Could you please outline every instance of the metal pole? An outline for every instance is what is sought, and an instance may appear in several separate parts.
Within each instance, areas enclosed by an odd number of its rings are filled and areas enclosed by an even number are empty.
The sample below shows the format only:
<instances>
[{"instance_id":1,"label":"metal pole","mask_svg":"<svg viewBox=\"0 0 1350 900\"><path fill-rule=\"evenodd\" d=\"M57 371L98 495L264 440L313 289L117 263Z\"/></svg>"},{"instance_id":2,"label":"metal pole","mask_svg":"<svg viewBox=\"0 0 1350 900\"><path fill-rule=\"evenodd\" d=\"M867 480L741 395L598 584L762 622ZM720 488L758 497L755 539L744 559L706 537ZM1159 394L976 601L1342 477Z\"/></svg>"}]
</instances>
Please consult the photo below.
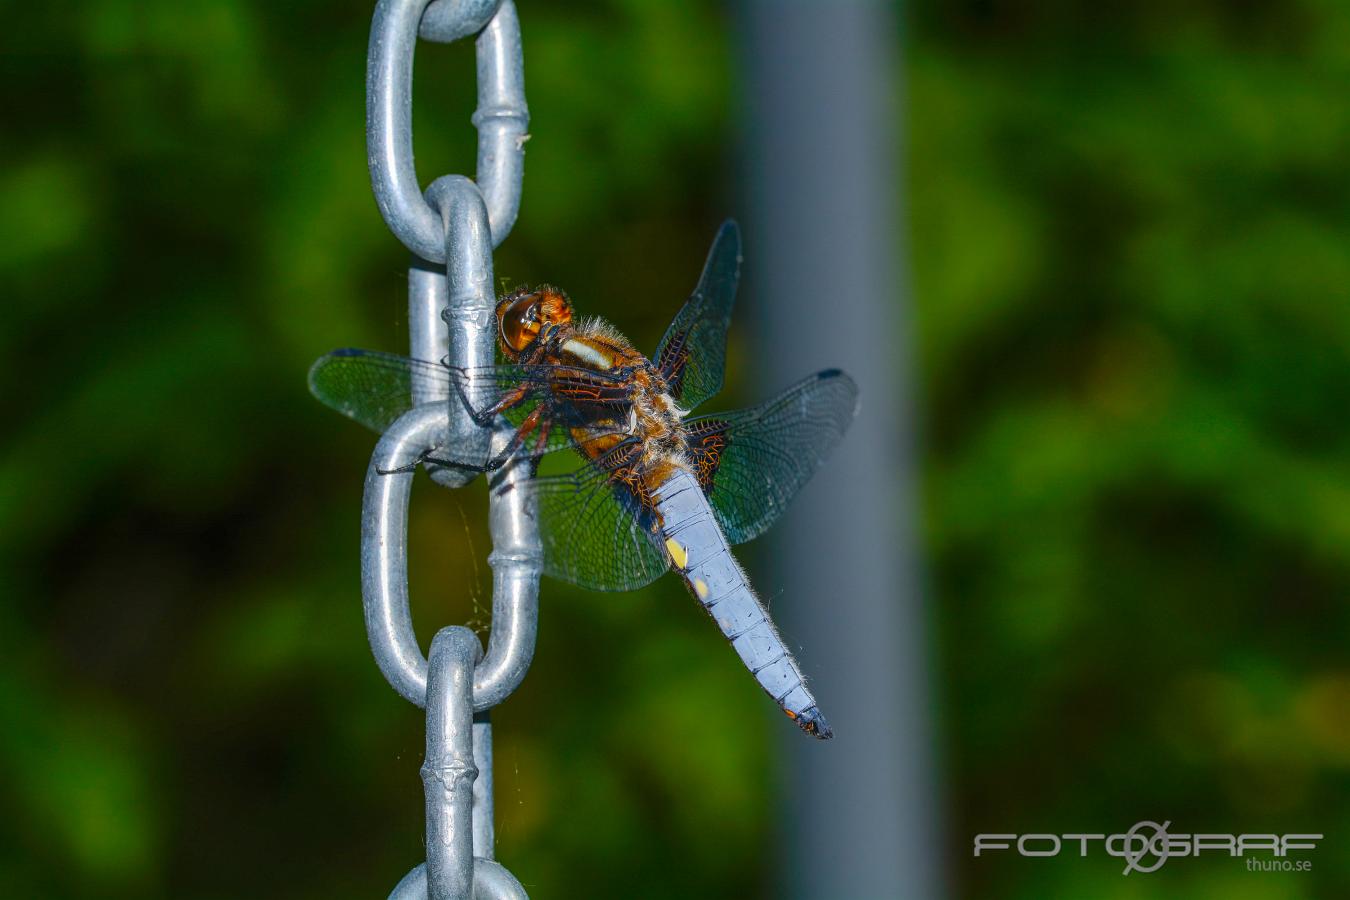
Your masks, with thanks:
<instances>
[{"instance_id":1,"label":"metal pole","mask_svg":"<svg viewBox=\"0 0 1350 900\"><path fill-rule=\"evenodd\" d=\"M937 898L941 889L924 610L920 596L913 521L917 505L913 458L908 300L900 258L898 143L896 139L898 22L890 5L868 1L744 0L742 30L748 117L744 139L750 207L746 272L761 387L771 391L814 369L840 365L856 378L861 390L861 414L837 454L805 490L769 544L777 616L791 642L810 647L804 658L821 704L829 710L837 738L823 745L783 732L787 813L781 895L808 898Z\"/></svg>"}]
</instances>

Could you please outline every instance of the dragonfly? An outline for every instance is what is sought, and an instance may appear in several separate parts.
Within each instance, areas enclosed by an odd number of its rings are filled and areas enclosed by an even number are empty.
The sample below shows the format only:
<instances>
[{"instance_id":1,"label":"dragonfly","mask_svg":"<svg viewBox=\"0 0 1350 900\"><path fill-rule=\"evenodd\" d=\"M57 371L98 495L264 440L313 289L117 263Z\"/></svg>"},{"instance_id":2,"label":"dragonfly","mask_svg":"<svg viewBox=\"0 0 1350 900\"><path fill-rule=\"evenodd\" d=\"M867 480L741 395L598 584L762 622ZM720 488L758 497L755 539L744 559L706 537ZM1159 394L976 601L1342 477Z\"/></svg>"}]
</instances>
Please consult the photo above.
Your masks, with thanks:
<instances>
[{"instance_id":1,"label":"dragonfly","mask_svg":"<svg viewBox=\"0 0 1350 900\"><path fill-rule=\"evenodd\" d=\"M491 473L512 460L527 460L534 475L524 484L536 493L545 574L591 590L634 591L673 569L712 618L761 687L805 733L827 740L833 734L797 663L729 548L757 537L781 517L791 501L843 437L857 411L858 390L853 380L837 368L816 372L758 406L727 413L691 415L722 388L728 335L742 259L739 227L728 220L717 233L696 288L668 328L654 356L646 357L604 319L577 317L565 292L551 285L522 288L499 297L495 311L501 364L470 369L372 351L341 348L320 358L310 371L309 386L320 402L380 433L411 408L414 383L439 385L484 429L505 418L515 431L503 450L491 455L447 445L426 454L422 462ZM570 451L575 466L559 474L539 474L539 463L547 454Z\"/></svg>"}]
</instances>

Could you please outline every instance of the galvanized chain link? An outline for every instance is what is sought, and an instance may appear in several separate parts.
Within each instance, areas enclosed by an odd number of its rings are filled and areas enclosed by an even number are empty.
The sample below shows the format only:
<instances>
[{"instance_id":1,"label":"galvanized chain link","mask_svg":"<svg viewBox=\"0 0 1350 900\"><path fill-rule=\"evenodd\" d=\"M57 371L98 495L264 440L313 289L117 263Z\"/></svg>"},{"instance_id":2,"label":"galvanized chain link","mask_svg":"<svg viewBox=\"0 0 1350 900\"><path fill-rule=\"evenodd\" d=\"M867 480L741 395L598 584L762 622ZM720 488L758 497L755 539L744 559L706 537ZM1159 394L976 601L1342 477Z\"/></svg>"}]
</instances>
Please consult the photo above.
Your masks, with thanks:
<instances>
[{"instance_id":1,"label":"galvanized chain link","mask_svg":"<svg viewBox=\"0 0 1350 900\"><path fill-rule=\"evenodd\" d=\"M494 349L493 249L511 232L519 207L528 114L525 102L519 24L512 0L380 0L373 18L367 69L367 147L374 195L390 230L415 254L408 276L411 356L468 369L492 364ZM428 659L422 655L411 623L407 582L407 512L415 462L449 442L483 458L504 450L512 429L501 419L494 430L477 427L459 400L437 384L413 383L413 407L384 433L376 447L366 475L362 524L362 588L368 637L379 669L399 694L427 710L426 758L421 770L426 796L426 860L395 886L391 899L526 898L519 881L493 859L492 740L488 711L518 687L530 664L535 646L541 554L533 496L528 490L493 490L490 502L493 586L492 624L486 654L472 631L463 627L445 627L434 638ZM448 42L477 33L478 108L472 120L478 131L477 182L455 175L438 178L423 195L414 169L411 120L412 61L418 34L427 40ZM432 468L432 479L449 488L467 483L473 473ZM522 486L529 473L523 465L508 464L498 476L502 486Z\"/></svg>"}]
</instances>

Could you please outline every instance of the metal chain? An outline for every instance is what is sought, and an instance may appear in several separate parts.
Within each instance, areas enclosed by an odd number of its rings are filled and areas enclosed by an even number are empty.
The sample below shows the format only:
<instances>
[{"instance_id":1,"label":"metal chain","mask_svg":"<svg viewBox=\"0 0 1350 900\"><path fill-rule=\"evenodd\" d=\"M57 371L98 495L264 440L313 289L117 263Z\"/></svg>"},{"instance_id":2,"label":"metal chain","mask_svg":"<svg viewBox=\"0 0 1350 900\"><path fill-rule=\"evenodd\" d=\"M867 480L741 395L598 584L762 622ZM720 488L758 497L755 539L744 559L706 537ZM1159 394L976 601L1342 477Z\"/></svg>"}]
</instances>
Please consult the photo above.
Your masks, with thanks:
<instances>
[{"instance_id":1,"label":"metal chain","mask_svg":"<svg viewBox=\"0 0 1350 900\"><path fill-rule=\"evenodd\" d=\"M373 16L367 71L367 148L374 195L387 225L414 254L408 277L411 356L469 369L493 364L494 343L493 249L511 232L519 207L528 113L525 101L519 25L513 0L380 0ZM377 444L366 475L362 523L362 586L367 632L378 667L397 693L427 710L426 755L421 771L426 797L426 863L416 867L392 890L391 899L526 898L525 891L511 873L493 860L492 739L488 711L518 687L532 660L536 636L541 553L533 494L524 489L491 491L489 518L492 541L493 613L486 654L473 631L455 625L436 634L428 658L422 655L412 626L407 583L407 512L415 462L451 442L482 458L503 451L513 432L503 419L491 430L475 425L458 397L429 382L415 381L411 387L414 407L387 430ZM478 108L472 120L478 131L477 182L456 174L439 178L422 194L414 167L411 120L412 62L419 33L423 39L447 43L476 33ZM445 487L460 487L474 476L454 469L432 468L431 478ZM502 486L520 486L529 473L524 465L508 464L499 475ZM470 398L486 386L468 384Z\"/></svg>"}]
</instances>

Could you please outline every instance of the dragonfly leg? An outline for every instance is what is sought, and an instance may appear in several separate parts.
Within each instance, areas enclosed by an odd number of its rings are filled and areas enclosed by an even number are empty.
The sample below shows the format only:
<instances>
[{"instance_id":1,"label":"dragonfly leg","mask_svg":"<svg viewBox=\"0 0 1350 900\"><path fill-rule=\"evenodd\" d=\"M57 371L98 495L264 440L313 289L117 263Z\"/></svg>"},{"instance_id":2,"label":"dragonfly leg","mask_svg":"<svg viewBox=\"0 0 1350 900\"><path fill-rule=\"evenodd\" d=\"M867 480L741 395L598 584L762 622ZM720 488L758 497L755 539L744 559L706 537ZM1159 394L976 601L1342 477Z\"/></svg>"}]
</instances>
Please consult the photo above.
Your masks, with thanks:
<instances>
[{"instance_id":1,"label":"dragonfly leg","mask_svg":"<svg viewBox=\"0 0 1350 900\"><path fill-rule=\"evenodd\" d=\"M546 446L550 433L552 422L546 420L541 424L535 443L535 455L540 455Z\"/></svg>"},{"instance_id":2,"label":"dragonfly leg","mask_svg":"<svg viewBox=\"0 0 1350 900\"><path fill-rule=\"evenodd\" d=\"M542 405L532 410L521 423L512 437L502 451L487 462L483 471L488 472L494 471L504 465L513 458L524 444L526 437L540 426L543 410ZM545 426L541 431L546 440L547 434L547 420L545 420Z\"/></svg>"},{"instance_id":3,"label":"dragonfly leg","mask_svg":"<svg viewBox=\"0 0 1350 900\"><path fill-rule=\"evenodd\" d=\"M484 474L494 472L506 464L521 445L520 441L513 439L506 449L501 453L480 464L437 457L430 454L434 451L427 451L415 462L399 469L389 470L380 470L380 474L393 474L413 469L420 464L432 465L451 468Z\"/></svg>"},{"instance_id":4,"label":"dragonfly leg","mask_svg":"<svg viewBox=\"0 0 1350 900\"><path fill-rule=\"evenodd\" d=\"M515 455L524 444L526 438L539 427L540 433L536 439L536 449L542 449L549 433L548 423L544 419L544 427L540 428L542 417L542 407L537 407L528 414L503 450L482 464L478 464L438 457L433 455L435 451L431 449L423 451L416 460L404 466L391 469L379 469L379 474L386 475L407 473L416 469L418 465L434 465L481 473L490 473L502 467Z\"/></svg>"},{"instance_id":5,"label":"dragonfly leg","mask_svg":"<svg viewBox=\"0 0 1350 900\"><path fill-rule=\"evenodd\" d=\"M536 408L528 414L503 450L480 465L454 460L441 459L431 455L431 450L425 451L413 467L420 463L438 465L482 473L490 473L499 469L512 459L523 445L526 437L539 426L542 415L542 408ZM543 434L546 439L548 429L544 429Z\"/></svg>"},{"instance_id":6,"label":"dragonfly leg","mask_svg":"<svg viewBox=\"0 0 1350 900\"><path fill-rule=\"evenodd\" d=\"M381 475L405 474L414 471L421 464L427 460L428 454L432 451L428 450L420 454L417 459L412 462L405 465L388 469L380 468L376 471Z\"/></svg>"},{"instance_id":7,"label":"dragonfly leg","mask_svg":"<svg viewBox=\"0 0 1350 900\"><path fill-rule=\"evenodd\" d=\"M460 461L439 458L432 455L435 450L429 449L419 454L416 460L403 466L390 469L376 469L380 475L405 474L414 471L418 466L423 464L454 468L478 472L485 472L490 470L488 466L471 464Z\"/></svg>"},{"instance_id":8,"label":"dragonfly leg","mask_svg":"<svg viewBox=\"0 0 1350 900\"><path fill-rule=\"evenodd\" d=\"M485 409L479 410L475 409L459 379L453 379L453 383L463 406L474 423L480 427L491 428L497 415L521 403L528 397L530 390L529 385L521 384L511 389L495 403Z\"/></svg>"}]
</instances>

